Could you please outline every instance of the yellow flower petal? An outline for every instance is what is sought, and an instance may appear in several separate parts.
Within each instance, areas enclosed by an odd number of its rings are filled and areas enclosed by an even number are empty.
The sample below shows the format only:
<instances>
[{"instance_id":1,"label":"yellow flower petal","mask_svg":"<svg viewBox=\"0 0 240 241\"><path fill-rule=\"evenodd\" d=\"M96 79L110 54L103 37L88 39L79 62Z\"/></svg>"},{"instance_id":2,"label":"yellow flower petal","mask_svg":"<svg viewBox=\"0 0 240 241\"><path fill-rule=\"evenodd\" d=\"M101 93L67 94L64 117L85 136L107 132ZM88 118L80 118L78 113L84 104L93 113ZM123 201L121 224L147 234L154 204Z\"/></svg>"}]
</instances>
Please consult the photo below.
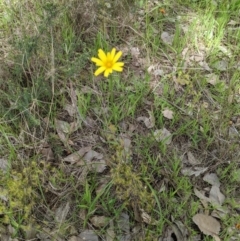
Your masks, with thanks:
<instances>
[{"instance_id":1,"label":"yellow flower petal","mask_svg":"<svg viewBox=\"0 0 240 241\"><path fill-rule=\"evenodd\" d=\"M121 72L123 71L123 68L118 66L113 66L113 68L112 69L116 71Z\"/></svg>"},{"instance_id":2,"label":"yellow flower petal","mask_svg":"<svg viewBox=\"0 0 240 241\"><path fill-rule=\"evenodd\" d=\"M106 60L110 62L112 60L111 55L111 53L109 51L107 54L107 59Z\"/></svg>"},{"instance_id":3,"label":"yellow flower petal","mask_svg":"<svg viewBox=\"0 0 240 241\"><path fill-rule=\"evenodd\" d=\"M113 60L113 63L116 63L120 57L121 57L122 53L120 50L115 56Z\"/></svg>"},{"instance_id":4,"label":"yellow flower petal","mask_svg":"<svg viewBox=\"0 0 240 241\"><path fill-rule=\"evenodd\" d=\"M96 63L96 66L103 66L104 64L101 60L94 57L92 57L91 60L92 62Z\"/></svg>"},{"instance_id":5,"label":"yellow flower petal","mask_svg":"<svg viewBox=\"0 0 240 241\"><path fill-rule=\"evenodd\" d=\"M103 50L101 49L98 50L98 55L99 59L103 61L104 63L106 61L107 57Z\"/></svg>"},{"instance_id":6,"label":"yellow flower petal","mask_svg":"<svg viewBox=\"0 0 240 241\"><path fill-rule=\"evenodd\" d=\"M124 63L122 62L118 62L114 64L112 68L113 70L117 71L122 72L123 70L122 66L124 66Z\"/></svg>"},{"instance_id":7,"label":"yellow flower petal","mask_svg":"<svg viewBox=\"0 0 240 241\"><path fill-rule=\"evenodd\" d=\"M99 58L92 57L91 60L93 62L99 67L95 72L95 76L97 76L102 73L104 72L104 76L107 77L114 71L118 71L119 72L123 71L124 62L117 62L121 56L122 54L122 52L120 51L116 53L116 48L113 48L110 52L106 52L106 53L101 49L98 50L98 56Z\"/></svg>"},{"instance_id":8,"label":"yellow flower petal","mask_svg":"<svg viewBox=\"0 0 240 241\"><path fill-rule=\"evenodd\" d=\"M116 51L116 49L114 47L111 52L111 58L113 61Z\"/></svg>"},{"instance_id":9,"label":"yellow flower petal","mask_svg":"<svg viewBox=\"0 0 240 241\"><path fill-rule=\"evenodd\" d=\"M104 77L108 77L111 72L112 74L112 69L108 68L110 69L106 69L104 73Z\"/></svg>"},{"instance_id":10,"label":"yellow flower petal","mask_svg":"<svg viewBox=\"0 0 240 241\"><path fill-rule=\"evenodd\" d=\"M94 75L97 76L106 70L106 68L107 67L103 66L99 68L95 71Z\"/></svg>"},{"instance_id":11,"label":"yellow flower petal","mask_svg":"<svg viewBox=\"0 0 240 241\"><path fill-rule=\"evenodd\" d=\"M124 66L124 63L122 62L117 62L113 64L116 65L120 67Z\"/></svg>"}]
</instances>

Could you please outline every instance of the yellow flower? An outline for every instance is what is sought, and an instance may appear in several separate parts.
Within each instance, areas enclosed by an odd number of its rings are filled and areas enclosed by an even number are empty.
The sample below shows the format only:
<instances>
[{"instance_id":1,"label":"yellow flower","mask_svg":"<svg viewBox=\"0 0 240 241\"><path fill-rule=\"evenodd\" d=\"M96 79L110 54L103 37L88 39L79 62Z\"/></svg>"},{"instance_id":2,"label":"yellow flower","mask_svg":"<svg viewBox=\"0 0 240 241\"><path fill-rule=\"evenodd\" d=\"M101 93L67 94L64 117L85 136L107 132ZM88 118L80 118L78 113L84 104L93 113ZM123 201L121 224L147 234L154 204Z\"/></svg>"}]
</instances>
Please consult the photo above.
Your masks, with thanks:
<instances>
[{"instance_id":1,"label":"yellow flower","mask_svg":"<svg viewBox=\"0 0 240 241\"><path fill-rule=\"evenodd\" d=\"M94 75L97 76L103 72L105 77L109 77L107 76L114 71L122 72L123 70L124 63L122 62L117 62L121 56L122 54L122 52L120 51L116 53L116 49L114 47L111 52L107 52L107 54L106 55L102 49L99 49L98 51L98 55L99 59L94 57L91 58L91 61L97 64L95 65L100 67L95 71Z\"/></svg>"}]
</instances>

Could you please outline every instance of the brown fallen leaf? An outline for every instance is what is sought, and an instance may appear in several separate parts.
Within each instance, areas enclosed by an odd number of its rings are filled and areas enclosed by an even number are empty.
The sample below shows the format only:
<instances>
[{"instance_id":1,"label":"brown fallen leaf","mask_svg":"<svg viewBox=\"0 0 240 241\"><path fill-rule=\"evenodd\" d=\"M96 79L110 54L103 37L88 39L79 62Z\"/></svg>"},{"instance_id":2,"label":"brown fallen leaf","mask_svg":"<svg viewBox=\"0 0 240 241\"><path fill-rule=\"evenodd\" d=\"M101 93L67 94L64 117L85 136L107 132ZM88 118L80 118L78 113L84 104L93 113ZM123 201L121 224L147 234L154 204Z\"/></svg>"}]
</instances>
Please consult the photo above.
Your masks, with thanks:
<instances>
[{"instance_id":1,"label":"brown fallen leaf","mask_svg":"<svg viewBox=\"0 0 240 241\"><path fill-rule=\"evenodd\" d=\"M55 220L59 223L64 223L68 214L68 213L70 209L70 205L68 201L65 205L63 204L59 207L57 209L55 215Z\"/></svg>"},{"instance_id":2,"label":"brown fallen leaf","mask_svg":"<svg viewBox=\"0 0 240 241\"><path fill-rule=\"evenodd\" d=\"M186 176L190 176L195 175L196 177L200 175L205 172L208 168L208 167L196 167L192 168L185 168L181 170L181 173Z\"/></svg>"},{"instance_id":3,"label":"brown fallen leaf","mask_svg":"<svg viewBox=\"0 0 240 241\"><path fill-rule=\"evenodd\" d=\"M172 136L170 132L165 128L161 129L159 129L154 131L154 136L156 140L156 141L160 142L164 141L163 142L168 145L170 144L172 140Z\"/></svg>"},{"instance_id":4,"label":"brown fallen leaf","mask_svg":"<svg viewBox=\"0 0 240 241\"><path fill-rule=\"evenodd\" d=\"M79 236L80 239L78 240L82 241L86 240L87 241L98 241L99 239L98 237L93 230L86 230L82 232L81 232Z\"/></svg>"},{"instance_id":5,"label":"brown fallen leaf","mask_svg":"<svg viewBox=\"0 0 240 241\"><path fill-rule=\"evenodd\" d=\"M212 186L211 191L210 189L209 197L212 202L217 204L222 205L224 203L225 199L225 197L221 192L218 186Z\"/></svg>"},{"instance_id":6,"label":"brown fallen leaf","mask_svg":"<svg viewBox=\"0 0 240 241\"><path fill-rule=\"evenodd\" d=\"M114 240L116 235L114 231L114 227L112 219L109 223L109 227L106 231L106 241L113 241Z\"/></svg>"},{"instance_id":7,"label":"brown fallen leaf","mask_svg":"<svg viewBox=\"0 0 240 241\"><path fill-rule=\"evenodd\" d=\"M171 35L167 32L163 31L165 32L162 32L161 37L162 41L167 44L172 45L173 39L173 35Z\"/></svg>"},{"instance_id":8,"label":"brown fallen leaf","mask_svg":"<svg viewBox=\"0 0 240 241\"><path fill-rule=\"evenodd\" d=\"M79 237L75 236L71 236L68 240L69 241L81 241Z\"/></svg>"},{"instance_id":9,"label":"brown fallen leaf","mask_svg":"<svg viewBox=\"0 0 240 241\"><path fill-rule=\"evenodd\" d=\"M140 54L140 51L138 47L133 47L130 49L131 55L134 59L138 59Z\"/></svg>"},{"instance_id":10,"label":"brown fallen leaf","mask_svg":"<svg viewBox=\"0 0 240 241\"><path fill-rule=\"evenodd\" d=\"M218 76L216 74L212 73L211 74L205 75L206 79L207 79L207 83L208 83L214 86L218 83Z\"/></svg>"},{"instance_id":11,"label":"brown fallen leaf","mask_svg":"<svg viewBox=\"0 0 240 241\"><path fill-rule=\"evenodd\" d=\"M117 221L117 225L120 231L120 235L117 236L117 240L119 240L130 241L131 239L130 228L130 224L129 215L126 213L121 213L119 219Z\"/></svg>"},{"instance_id":12,"label":"brown fallen leaf","mask_svg":"<svg viewBox=\"0 0 240 241\"><path fill-rule=\"evenodd\" d=\"M204 175L203 180L214 186L220 187L220 182L216 174L214 173L206 173L208 174Z\"/></svg>"},{"instance_id":13,"label":"brown fallen leaf","mask_svg":"<svg viewBox=\"0 0 240 241\"><path fill-rule=\"evenodd\" d=\"M157 225L158 222L155 220L148 214L142 209L140 209L141 213L141 215L143 222L151 225Z\"/></svg>"},{"instance_id":14,"label":"brown fallen leaf","mask_svg":"<svg viewBox=\"0 0 240 241\"><path fill-rule=\"evenodd\" d=\"M214 240L217 241L221 241L219 237L217 235L213 235Z\"/></svg>"},{"instance_id":15,"label":"brown fallen leaf","mask_svg":"<svg viewBox=\"0 0 240 241\"><path fill-rule=\"evenodd\" d=\"M163 116L168 119L173 119L173 111L168 109L166 109L162 111Z\"/></svg>"},{"instance_id":16,"label":"brown fallen leaf","mask_svg":"<svg viewBox=\"0 0 240 241\"><path fill-rule=\"evenodd\" d=\"M70 124L67 122L61 120L55 119L55 123L57 131L59 130L60 131L64 133L64 134L68 134L70 131Z\"/></svg>"},{"instance_id":17,"label":"brown fallen leaf","mask_svg":"<svg viewBox=\"0 0 240 241\"><path fill-rule=\"evenodd\" d=\"M71 164L79 163L83 165L85 164L84 160L82 160L82 158L85 154L91 150L91 146L87 146L82 148L78 151L71 154L64 158L63 159L64 162L67 162Z\"/></svg>"},{"instance_id":18,"label":"brown fallen leaf","mask_svg":"<svg viewBox=\"0 0 240 241\"><path fill-rule=\"evenodd\" d=\"M107 225L109 221L109 218L108 218L104 216L93 216L90 220L93 225L98 228L101 227L103 227Z\"/></svg>"},{"instance_id":19,"label":"brown fallen leaf","mask_svg":"<svg viewBox=\"0 0 240 241\"><path fill-rule=\"evenodd\" d=\"M187 152L188 162L192 165L196 165L200 164L200 161L197 159L195 157L192 153L193 152L188 151L190 152Z\"/></svg>"},{"instance_id":20,"label":"brown fallen leaf","mask_svg":"<svg viewBox=\"0 0 240 241\"><path fill-rule=\"evenodd\" d=\"M7 171L10 166L9 161L7 159L1 158L0 159L0 168L4 173L7 172Z\"/></svg>"},{"instance_id":21,"label":"brown fallen leaf","mask_svg":"<svg viewBox=\"0 0 240 241\"><path fill-rule=\"evenodd\" d=\"M149 118L147 117L142 116L137 118L137 121L143 121L145 125L148 129L153 128L155 125L155 118L153 114L153 112L149 111L148 110L149 116Z\"/></svg>"},{"instance_id":22,"label":"brown fallen leaf","mask_svg":"<svg viewBox=\"0 0 240 241\"><path fill-rule=\"evenodd\" d=\"M40 154L41 152L43 158L44 158L45 161L49 161L54 160L54 154L51 148L49 147L44 147L46 148L42 148L40 151Z\"/></svg>"},{"instance_id":23,"label":"brown fallen leaf","mask_svg":"<svg viewBox=\"0 0 240 241\"><path fill-rule=\"evenodd\" d=\"M106 168L106 162L103 158L103 154L101 154L93 150L90 150L84 155L83 160L87 162L84 162L89 166L90 170L95 171L99 173L103 172Z\"/></svg>"},{"instance_id":24,"label":"brown fallen leaf","mask_svg":"<svg viewBox=\"0 0 240 241\"><path fill-rule=\"evenodd\" d=\"M207 235L211 235L213 237L218 235L220 230L220 223L214 218L210 216L203 214L196 214L192 219L195 224L197 225L201 232L202 232Z\"/></svg>"},{"instance_id":25,"label":"brown fallen leaf","mask_svg":"<svg viewBox=\"0 0 240 241\"><path fill-rule=\"evenodd\" d=\"M194 187L194 192L195 194L198 198L207 202L210 202L211 201L210 198L209 198L204 195L205 194L201 192L195 188Z\"/></svg>"}]
</instances>

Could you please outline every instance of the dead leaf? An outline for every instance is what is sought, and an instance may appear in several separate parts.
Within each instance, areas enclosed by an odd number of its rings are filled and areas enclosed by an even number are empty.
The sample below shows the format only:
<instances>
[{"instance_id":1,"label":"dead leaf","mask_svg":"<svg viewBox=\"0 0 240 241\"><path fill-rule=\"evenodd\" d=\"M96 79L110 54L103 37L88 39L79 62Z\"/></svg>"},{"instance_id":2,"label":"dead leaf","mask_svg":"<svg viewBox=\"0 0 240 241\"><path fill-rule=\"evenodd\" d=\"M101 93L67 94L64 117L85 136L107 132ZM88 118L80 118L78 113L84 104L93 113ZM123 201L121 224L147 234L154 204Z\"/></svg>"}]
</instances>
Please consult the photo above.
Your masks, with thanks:
<instances>
[{"instance_id":1,"label":"dead leaf","mask_svg":"<svg viewBox=\"0 0 240 241\"><path fill-rule=\"evenodd\" d=\"M159 129L154 131L154 136L156 140L156 141L161 142L163 142L168 145L171 143L172 139L172 134L165 128L161 129Z\"/></svg>"},{"instance_id":2,"label":"dead leaf","mask_svg":"<svg viewBox=\"0 0 240 241\"><path fill-rule=\"evenodd\" d=\"M198 62L198 64L203 68L208 71L212 71L212 70L207 63L208 62L202 61Z\"/></svg>"},{"instance_id":3,"label":"dead leaf","mask_svg":"<svg viewBox=\"0 0 240 241\"><path fill-rule=\"evenodd\" d=\"M208 173L204 175L203 180L214 186L220 187L220 182L216 174L214 173Z\"/></svg>"},{"instance_id":4,"label":"dead leaf","mask_svg":"<svg viewBox=\"0 0 240 241\"><path fill-rule=\"evenodd\" d=\"M69 144L70 145L72 144L70 140L68 139L68 135L72 133L69 132L71 132L71 128L70 124L64 121L59 120L55 119L55 124L57 133L60 139L63 143L66 148L70 149L70 148Z\"/></svg>"},{"instance_id":5,"label":"dead leaf","mask_svg":"<svg viewBox=\"0 0 240 241\"><path fill-rule=\"evenodd\" d=\"M99 180L98 185L96 189L96 194L99 195L103 192L110 181L108 177L104 176L106 177L103 177Z\"/></svg>"},{"instance_id":6,"label":"dead leaf","mask_svg":"<svg viewBox=\"0 0 240 241\"><path fill-rule=\"evenodd\" d=\"M203 214L196 214L192 219L195 224L197 225L201 232L202 232L207 235L211 235L213 237L215 235L217 236L219 234L220 228L220 223L214 218L210 216Z\"/></svg>"},{"instance_id":7,"label":"dead leaf","mask_svg":"<svg viewBox=\"0 0 240 241\"><path fill-rule=\"evenodd\" d=\"M159 65L158 65L150 65L147 70L149 74L151 74L156 77L158 76L162 76L164 75L164 71L162 69L161 70Z\"/></svg>"},{"instance_id":8,"label":"dead leaf","mask_svg":"<svg viewBox=\"0 0 240 241\"><path fill-rule=\"evenodd\" d=\"M204 55L200 53L193 55L189 58L189 60L197 62L203 61L204 59Z\"/></svg>"},{"instance_id":9,"label":"dead leaf","mask_svg":"<svg viewBox=\"0 0 240 241\"><path fill-rule=\"evenodd\" d=\"M192 165L196 165L200 164L200 161L197 159L196 159L192 153L193 152L188 151L190 152L187 152L188 162L189 163Z\"/></svg>"},{"instance_id":10,"label":"dead leaf","mask_svg":"<svg viewBox=\"0 0 240 241\"><path fill-rule=\"evenodd\" d=\"M164 109L166 110L162 111L163 116L168 119L173 119L173 111L168 109Z\"/></svg>"},{"instance_id":11,"label":"dead leaf","mask_svg":"<svg viewBox=\"0 0 240 241\"><path fill-rule=\"evenodd\" d=\"M103 158L103 154L101 154L93 150L90 150L84 155L83 160L85 160L87 164L90 168L90 170L95 171L99 173L103 172L106 168L106 163L104 159ZM95 158L95 162L94 160Z\"/></svg>"},{"instance_id":12,"label":"dead leaf","mask_svg":"<svg viewBox=\"0 0 240 241\"><path fill-rule=\"evenodd\" d=\"M24 236L26 240L34 240L36 236L37 232L37 228L32 225L33 224L30 224L26 225L22 225L22 231L24 232Z\"/></svg>"},{"instance_id":13,"label":"dead leaf","mask_svg":"<svg viewBox=\"0 0 240 241\"><path fill-rule=\"evenodd\" d=\"M173 228L174 232L177 237L177 240L183 240L183 241L187 240L188 233L188 229L181 221L177 220L178 221L174 221L174 225ZM177 231L176 229L177 227Z\"/></svg>"},{"instance_id":14,"label":"dead leaf","mask_svg":"<svg viewBox=\"0 0 240 241\"><path fill-rule=\"evenodd\" d=\"M227 61L223 59L224 60L220 60L214 63L213 67L218 70L221 71L226 71L228 67L228 62Z\"/></svg>"},{"instance_id":15,"label":"dead leaf","mask_svg":"<svg viewBox=\"0 0 240 241\"><path fill-rule=\"evenodd\" d=\"M168 34L170 33L164 31L163 33L162 31L161 37L162 41L166 44L172 45L173 39L173 35Z\"/></svg>"},{"instance_id":16,"label":"dead leaf","mask_svg":"<svg viewBox=\"0 0 240 241\"><path fill-rule=\"evenodd\" d=\"M68 112L69 116L74 117L77 111L75 107L74 106L70 104L66 104L64 107L64 111L65 110Z\"/></svg>"},{"instance_id":17,"label":"dead leaf","mask_svg":"<svg viewBox=\"0 0 240 241\"><path fill-rule=\"evenodd\" d=\"M206 79L207 79L207 83L209 83L214 86L219 82L218 80L218 76L216 74L212 73L211 74L205 75Z\"/></svg>"},{"instance_id":18,"label":"dead leaf","mask_svg":"<svg viewBox=\"0 0 240 241\"><path fill-rule=\"evenodd\" d=\"M101 154L93 150L89 150L84 156L84 160L88 161L89 162L93 160L95 158L101 160L103 158L103 154Z\"/></svg>"},{"instance_id":19,"label":"dead leaf","mask_svg":"<svg viewBox=\"0 0 240 241\"><path fill-rule=\"evenodd\" d=\"M216 208L216 209L212 211L211 216L214 217L218 218L219 219L227 218L227 215L229 215L230 211L226 206L222 207L223 206L218 206L214 208Z\"/></svg>"},{"instance_id":20,"label":"dead leaf","mask_svg":"<svg viewBox=\"0 0 240 241\"><path fill-rule=\"evenodd\" d=\"M231 53L230 49L229 49L225 46L220 45L219 44L218 49L224 53L224 54L230 58L232 57L232 53Z\"/></svg>"},{"instance_id":21,"label":"dead leaf","mask_svg":"<svg viewBox=\"0 0 240 241\"><path fill-rule=\"evenodd\" d=\"M70 129L70 124L67 122L61 120L55 119L55 121L56 129L59 130L64 133L67 134L69 133L71 128Z\"/></svg>"},{"instance_id":22,"label":"dead leaf","mask_svg":"<svg viewBox=\"0 0 240 241\"><path fill-rule=\"evenodd\" d=\"M82 158L85 154L91 150L91 146L87 146L89 147L84 147L79 150L80 151L75 152L64 158L63 159L64 162L69 162L67 163L73 164L78 163L78 165L83 165L87 164L82 160Z\"/></svg>"},{"instance_id":23,"label":"dead leaf","mask_svg":"<svg viewBox=\"0 0 240 241\"><path fill-rule=\"evenodd\" d=\"M155 77L160 76L164 76L164 71L161 69L155 69L153 72L153 74Z\"/></svg>"},{"instance_id":24,"label":"dead leaf","mask_svg":"<svg viewBox=\"0 0 240 241\"><path fill-rule=\"evenodd\" d=\"M4 159L5 158L0 158L0 168L5 174L10 166L8 160Z\"/></svg>"},{"instance_id":25,"label":"dead leaf","mask_svg":"<svg viewBox=\"0 0 240 241\"><path fill-rule=\"evenodd\" d=\"M175 236L176 236L176 240L180 240L184 241L185 239L181 231L182 230L178 230L180 229L174 224L172 226L172 230Z\"/></svg>"},{"instance_id":26,"label":"dead leaf","mask_svg":"<svg viewBox=\"0 0 240 241\"><path fill-rule=\"evenodd\" d=\"M225 197L221 192L218 186L212 186L211 191L210 189L209 197L213 203L218 203L216 204L222 205L224 203L225 199Z\"/></svg>"},{"instance_id":27,"label":"dead leaf","mask_svg":"<svg viewBox=\"0 0 240 241\"><path fill-rule=\"evenodd\" d=\"M139 117L138 116L137 121L143 121L145 125L148 129L153 128L155 125L155 118L152 111L148 111L149 115L149 118L145 117L141 116L143 117Z\"/></svg>"},{"instance_id":28,"label":"dead leaf","mask_svg":"<svg viewBox=\"0 0 240 241\"><path fill-rule=\"evenodd\" d=\"M70 209L70 205L68 201L64 206L64 204L57 208L55 216L55 220L59 223L63 223L66 219L67 216Z\"/></svg>"},{"instance_id":29,"label":"dead leaf","mask_svg":"<svg viewBox=\"0 0 240 241\"><path fill-rule=\"evenodd\" d=\"M174 241L173 236L175 236L177 241L187 241L186 237L185 236L181 231L177 225L173 224L173 225L166 227L165 231L163 235L164 236L159 237L158 241Z\"/></svg>"},{"instance_id":30,"label":"dead leaf","mask_svg":"<svg viewBox=\"0 0 240 241\"><path fill-rule=\"evenodd\" d=\"M208 168L209 167L203 168L205 167L196 167L192 168L185 168L181 170L181 172L183 175L190 176L195 175L196 177L200 175L205 172Z\"/></svg>"},{"instance_id":31,"label":"dead leaf","mask_svg":"<svg viewBox=\"0 0 240 241\"><path fill-rule=\"evenodd\" d=\"M131 239L130 228L129 215L125 213L121 213L119 220L117 220L117 222L119 230L121 230L121 234L117 237L118 239L116 240L130 241Z\"/></svg>"},{"instance_id":32,"label":"dead leaf","mask_svg":"<svg viewBox=\"0 0 240 241\"><path fill-rule=\"evenodd\" d=\"M204 200L208 202L212 201L209 199L211 198L209 198L204 195L205 194L201 192L195 188L194 187L194 192L195 194L199 199Z\"/></svg>"},{"instance_id":33,"label":"dead leaf","mask_svg":"<svg viewBox=\"0 0 240 241\"><path fill-rule=\"evenodd\" d=\"M228 133L230 138L233 139L240 136L240 135L238 131L234 126L230 126L229 129Z\"/></svg>"},{"instance_id":34,"label":"dead leaf","mask_svg":"<svg viewBox=\"0 0 240 241\"><path fill-rule=\"evenodd\" d=\"M86 230L82 232L81 232L79 236L80 240L78 241L97 241L99 240L98 237L93 230Z\"/></svg>"},{"instance_id":35,"label":"dead leaf","mask_svg":"<svg viewBox=\"0 0 240 241\"><path fill-rule=\"evenodd\" d=\"M230 20L227 25L234 25L232 26L237 25L240 23L234 20Z\"/></svg>"},{"instance_id":36,"label":"dead leaf","mask_svg":"<svg viewBox=\"0 0 240 241\"><path fill-rule=\"evenodd\" d=\"M109 224L109 227L106 231L106 241L113 241L114 240L116 235L114 231L114 227L112 219Z\"/></svg>"},{"instance_id":37,"label":"dead leaf","mask_svg":"<svg viewBox=\"0 0 240 241\"><path fill-rule=\"evenodd\" d=\"M131 140L128 138L122 138L124 139L120 139L121 144L123 147L126 153L130 153L131 145Z\"/></svg>"},{"instance_id":38,"label":"dead leaf","mask_svg":"<svg viewBox=\"0 0 240 241\"><path fill-rule=\"evenodd\" d=\"M92 169L90 170L95 171L98 173L102 173L106 168L107 167L106 162L106 161L102 159L98 161L96 161L91 163Z\"/></svg>"},{"instance_id":39,"label":"dead leaf","mask_svg":"<svg viewBox=\"0 0 240 241\"><path fill-rule=\"evenodd\" d=\"M140 209L141 213L141 215L143 222L151 225L157 225L158 222L155 220L148 214L142 209Z\"/></svg>"},{"instance_id":40,"label":"dead leaf","mask_svg":"<svg viewBox=\"0 0 240 241\"><path fill-rule=\"evenodd\" d=\"M103 155L99 153L92 150L91 151L91 147L83 147L85 148L81 148L79 151L72 154L64 158L63 161L68 162L72 164L76 164L79 166L85 166L88 168L84 170L88 173L88 171L95 171L100 173L104 171L106 167L106 162L103 158Z\"/></svg>"},{"instance_id":41,"label":"dead leaf","mask_svg":"<svg viewBox=\"0 0 240 241\"><path fill-rule=\"evenodd\" d=\"M71 236L68 240L69 241L81 241L79 237L75 236Z\"/></svg>"},{"instance_id":42,"label":"dead leaf","mask_svg":"<svg viewBox=\"0 0 240 241\"><path fill-rule=\"evenodd\" d=\"M217 241L221 241L219 237L217 235L213 235L214 240Z\"/></svg>"},{"instance_id":43,"label":"dead leaf","mask_svg":"<svg viewBox=\"0 0 240 241\"><path fill-rule=\"evenodd\" d=\"M43 148L40 150L40 154L41 153L43 158L44 158L45 161L49 161L54 160L54 154L51 148L49 147L45 147L47 148Z\"/></svg>"},{"instance_id":44,"label":"dead leaf","mask_svg":"<svg viewBox=\"0 0 240 241\"><path fill-rule=\"evenodd\" d=\"M110 219L104 216L93 216L90 220L93 225L98 228L101 227L103 227L107 225L109 220Z\"/></svg>"},{"instance_id":45,"label":"dead leaf","mask_svg":"<svg viewBox=\"0 0 240 241\"><path fill-rule=\"evenodd\" d=\"M140 51L138 47L133 47L130 49L131 55L134 59L138 59L140 54Z\"/></svg>"}]
</instances>

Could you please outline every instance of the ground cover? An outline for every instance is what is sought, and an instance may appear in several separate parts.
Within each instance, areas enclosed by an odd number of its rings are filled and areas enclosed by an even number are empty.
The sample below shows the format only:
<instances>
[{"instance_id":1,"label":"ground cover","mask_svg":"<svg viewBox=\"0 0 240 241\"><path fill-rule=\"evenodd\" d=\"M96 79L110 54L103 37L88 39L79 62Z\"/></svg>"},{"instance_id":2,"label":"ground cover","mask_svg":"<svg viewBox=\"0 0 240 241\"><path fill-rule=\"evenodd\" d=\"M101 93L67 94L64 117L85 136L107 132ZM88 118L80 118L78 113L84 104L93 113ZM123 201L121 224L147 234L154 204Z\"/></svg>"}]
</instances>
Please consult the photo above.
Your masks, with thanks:
<instances>
[{"instance_id":1,"label":"ground cover","mask_svg":"<svg viewBox=\"0 0 240 241\"><path fill-rule=\"evenodd\" d=\"M155 240L159 241L206 240L240 240L240 163L239 159L240 97L240 24L239 20L240 4L238 0L222 1L189 1L185 0L147 1L95 1L57 0L52 2L27 0L15 1L0 1L0 41L1 45L0 70L0 145L0 234L1 240L108 240ZM100 66L111 67L113 63L113 72L103 69L95 73Z\"/></svg>"}]
</instances>

